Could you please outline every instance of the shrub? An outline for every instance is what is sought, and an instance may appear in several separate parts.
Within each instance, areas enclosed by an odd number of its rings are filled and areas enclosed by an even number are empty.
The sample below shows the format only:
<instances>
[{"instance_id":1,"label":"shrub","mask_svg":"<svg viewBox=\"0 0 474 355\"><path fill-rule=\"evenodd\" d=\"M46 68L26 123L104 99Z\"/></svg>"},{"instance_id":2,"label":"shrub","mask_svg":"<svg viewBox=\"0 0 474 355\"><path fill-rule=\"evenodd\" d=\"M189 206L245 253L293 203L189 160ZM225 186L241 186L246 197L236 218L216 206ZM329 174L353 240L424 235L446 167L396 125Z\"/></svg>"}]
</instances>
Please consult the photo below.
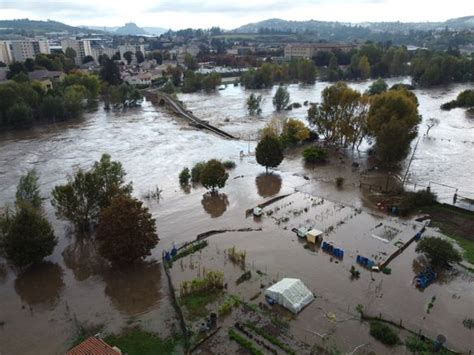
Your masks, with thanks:
<instances>
[{"instance_id":1,"label":"shrub","mask_svg":"<svg viewBox=\"0 0 474 355\"><path fill-rule=\"evenodd\" d=\"M432 205L436 203L436 195L428 190L422 190L415 192L406 192L403 196L400 208L408 212L414 209Z\"/></svg>"},{"instance_id":2,"label":"shrub","mask_svg":"<svg viewBox=\"0 0 474 355\"><path fill-rule=\"evenodd\" d=\"M321 163L326 161L328 157L328 154L326 150L322 148L314 146L313 146L306 148L303 152L303 157L306 163Z\"/></svg>"},{"instance_id":3,"label":"shrub","mask_svg":"<svg viewBox=\"0 0 474 355\"><path fill-rule=\"evenodd\" d=\"M185 167L180 173L179 176L179 181L180 185L188 185L190 180L191 176L189 168Z\"/></svg>"},{"instance_id":4,"label":"shrub","mask_svg":"<svg viewBox=\"0 0 474 355\"><path fill-rule=\"evenodd\" d=\"M420 242L418 242L416 249L416 253L424 253L428 257L430 261L433 266L443 266L452 262L458 262L462 260L462 257L457 250L455 250L452 244L448 241L444 239L436 237L423 237Z\"/></svg>"},{"instance_id":5,"label":"shrub","mask_svg":"<svg viewBox=\"0 0 474 355\"><path fill-rule=\"evenodd\" d=\"M239 334L233 329L229 329L228 334L230 339L235 341L244 348L248 350L252 355L263 355L263 352L256 347L254 343L243 336Z\"/></svg>"},{"instance_id":6,"label":"shrub","mask_svg":"<svg viewBox=\"0 0 474 355\"><path fill-rule=\"evenodd\" d=\"M222 163L225 169L234 169L236 167L236 163L235 162L230 160L225 160L227 161L223 161Z\"/></svg>"},{"instance_id":7,"label":"shrub","mask_svg":"<svg viewBox=\"0 0 474 355\"><path fill-rule=\"evenodd\" d=\"M233 308L237 307L240 304L240 300L237 296L231 295L225 299L224 303L219 306L218 310L218 314L221 318L222 317L231 313Z\"/></svg>"},{"instance_id":8,"label":"shrub","mask_svg":"<svg viewBox=\"0 0 474 355\"><path fill-rule=\"evenodd\" d=\"M204 170L205 162L199 162L195 164L191 170L191 182L194 183L200 183L201 181L201 175L203 168Z\"/></svg>"},{"instance_id":9,"label":"shrub","mask_svg":"<svg viewBox=\"0 0 474 355\"><path fill-rule=\"evenodd\" d=\"M399 344L400 340L398 336L392 328L385 324L373 320L370 324L370 334L375 338L384 344L389 346L393 346Z\"/></svg>"},{"instance_id":10,"label":"shrub","mask_svg":"<svg viewBox=\"0 0 474 355\"><path fill-rule=\"evenodd\" d=\"M228 257L233 263L242 266L240 267L245 267L246 251L240 251L235 248L235 246L232 246L234 247L228 249L227 252Z\"/></svg>"}]
</instances>

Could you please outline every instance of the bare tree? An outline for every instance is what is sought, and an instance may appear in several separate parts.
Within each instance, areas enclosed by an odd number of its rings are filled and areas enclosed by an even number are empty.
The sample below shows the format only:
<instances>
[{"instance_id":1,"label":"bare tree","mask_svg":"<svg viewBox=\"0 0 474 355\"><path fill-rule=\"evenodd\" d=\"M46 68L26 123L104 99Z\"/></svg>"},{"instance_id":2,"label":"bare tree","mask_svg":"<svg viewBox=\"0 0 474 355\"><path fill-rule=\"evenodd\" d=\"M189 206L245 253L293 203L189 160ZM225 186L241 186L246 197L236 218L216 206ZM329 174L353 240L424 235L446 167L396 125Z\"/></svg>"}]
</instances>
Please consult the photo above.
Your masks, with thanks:
<instances>
[{"instance_id":1,"label":"bare tree","mask_svg":"<svg viewBox=\"0 0 474 355\"><path fill-rule=\"evenodd\" d=\"M438 125L440 121L436 118L429 118L426 123L427 130L425 134L427 137L429 134L429 132L433 127Z\"/></svg>"}]
</instances>

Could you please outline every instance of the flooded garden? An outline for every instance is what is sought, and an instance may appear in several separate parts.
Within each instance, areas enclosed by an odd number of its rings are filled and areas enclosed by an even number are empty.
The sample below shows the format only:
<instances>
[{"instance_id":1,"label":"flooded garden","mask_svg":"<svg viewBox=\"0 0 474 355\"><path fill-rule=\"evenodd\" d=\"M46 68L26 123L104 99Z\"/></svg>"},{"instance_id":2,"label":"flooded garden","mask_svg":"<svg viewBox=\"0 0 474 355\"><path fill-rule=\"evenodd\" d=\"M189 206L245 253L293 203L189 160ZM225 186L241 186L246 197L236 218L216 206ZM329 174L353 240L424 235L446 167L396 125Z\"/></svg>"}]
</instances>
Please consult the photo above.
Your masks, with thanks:
<instances>
[{"instance_id":1,"label":"flooded garden","mask_svg":"<svg viewBox=\"0 0 474 355\"><path fill-rule=\"evenodd\" d=\"M206 245L172 263L169 275L194 341L203 340L193 351L201 354L237 352L239 340L229 341L249 333L261 348L271 353L288 353L287 343L298 355L325 348L346 352L405 353L405 347L388 348L370 336L368 322L361 322L362 315L387 320L404 327L398 332L401 339L408 339L414 332L434 339L443 334L448 348L467 353L473 350L471 329L462 325L465 318L474 318L474 274L457 266L442 275L423 292L413 285L414 278L424 266L424 260L416 253L413 238L424 226L425 222L388 216L376 207L369 193L360 187L366 176L378 173L367 171L367 144L362 144L360 152L342 151L330 157L330 164L313 166L303 163L300 147L291 149L278 169L268 174L255 161L254 152L259 132L274 114L271 99L275 90L259 91L264 98L261 117L249 117L244 103L249 91L230 85L214 94L182 94L178 97L193 114L241 139L228 140L191 127L165 109L146 102L139 108L119 112L99 110L85 115L82 120L39 126L27 131L0 133L0 205L13 204L18 178L34 167L37 171L46 215L53 225L59 240L53 254L37 267L20 272L0 258L0 354L64 354L83 327L101 326L103 332L114 333L126 327L139 326L164 338L180 332L180 321L173 306L173 295L162 261L163 253L195 239L204 232ZM104 152L122 163L137 198L143 199L156 220L160 242L144 262L123 270L112 270L99 255L93 239L77 237L69 224L57 219L49 200L51 190L77 168L89 168ZM467 86L453 85L445 88L415 89L423 119L419 129L419 141L408 174L409 187L430 185L441 201L451 202L456 189L460 197L474 199L474 119L461 109L442 111L440 105L455 98ZM181 168L212 158L234 161L226 187L211 195L201 185L184 190L177 181ZM264 292L267 287L285 277L298 278L314 293L316 299L297 315L266 304ZM188 283L212 273L219 272L215 297L196 304L195 298L186 302ZM303 228L324 231L325 239L344 251L343 258L337 258L317 245L307 244L293 230ZM291 102L318 102L322 91L329 83L319 82L309 86L289 85ZM383 263L403 247L404 251L389 261L390 273L374 272L357 262L358 255ZM261 218L246 215L246 211L277 196L285 197L264 207ZM209 330L200 328L211 312L218 316L218 326L208 340ZM307 106L279 114L306 121ZM439 118L440 123L426 137L426 119ZM359 91L365 91L371 82L348 84ZM427 227L423 235L440 235L436 228ZM333 184L336 176L345 177L343 188ZM401 169L390 173L404 175L407 165L406 161ZM159 198L146 198L159 188ZM389 80L389 85L410 79ZM385 183L386 175L378 176ZM355 278L352 267L359 273ZM222 231L208 235L208 231Z\"/></svg>"}]
</instances>

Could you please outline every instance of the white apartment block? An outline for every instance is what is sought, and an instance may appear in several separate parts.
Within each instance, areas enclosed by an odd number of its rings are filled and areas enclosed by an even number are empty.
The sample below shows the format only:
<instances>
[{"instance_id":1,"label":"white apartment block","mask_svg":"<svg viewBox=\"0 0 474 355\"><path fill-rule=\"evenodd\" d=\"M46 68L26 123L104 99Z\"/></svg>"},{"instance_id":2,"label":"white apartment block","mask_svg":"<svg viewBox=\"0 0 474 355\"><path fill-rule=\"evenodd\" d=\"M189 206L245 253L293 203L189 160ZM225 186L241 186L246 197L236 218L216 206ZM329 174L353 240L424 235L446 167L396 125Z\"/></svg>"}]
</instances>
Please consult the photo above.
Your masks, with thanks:
<instances>
[{"instance_id":1,"label":"white apartment block","mask_svg":"<svg viewBox=\"0 0 474 355\"><path fill-rule=\"evenodd\" d=\"M22 62L29 58L35 58L35 56L41 53L46 54L50 53L48 41L44 40L19 40L17 41L11 41L11 53L13 61L17 61Z\"/></svg>"},{"instance_id":2,"label":"white apartment block","mask_svg":"<svg viewBox=\"0 0 474 355\"><path fill-rule=\"evenodd\" d=\"M75 63L78 65L82 64L84 57L89 56L93 56L91 45L89 40L85 40L65 39L67 40L62 40L61 43L62 49L64 53L66 52L67 48L71 48L76 52Z\"/></svg>"},{"instance_id":3,"label":"white apartment block","mask_svg":"<svg viewBox=\"0 0 474 355\"><path fill-rule=\"evenodd\" d=\"M105 54L110 59L114 56L117 51L117 49L111 48L92 48L92 56L97 62L99 57L99 56Z\"/></svg>"},{"instance_id":4,"label":"white apartment block","mask_svg":"<svg viewBox=\"0 0 474 355\"><path fill-rule=\"evenodd\" d=\"M118 48L119 53L120 51L120 57L122 61L126 61L124 57L123 58L123 54L130 51L131 52L134 54L139 51L143 53L144 56L145 54L144 44L136 45L131 45L127 44L129 45L120 45ZM134 57L134 61L136 60Z\"/></svg>"},{"instance_id":5,"label":"white apartment block","mask_svg":"<svg viewBox=\"0 0 474 355\"><path fill-rule=\"evenodd\" d=\"M13 61L13 57L11 52L10 43L9 41L0 41L0 62L2 62L7 65L10 65Z\"/></svg>"}]
</instances>

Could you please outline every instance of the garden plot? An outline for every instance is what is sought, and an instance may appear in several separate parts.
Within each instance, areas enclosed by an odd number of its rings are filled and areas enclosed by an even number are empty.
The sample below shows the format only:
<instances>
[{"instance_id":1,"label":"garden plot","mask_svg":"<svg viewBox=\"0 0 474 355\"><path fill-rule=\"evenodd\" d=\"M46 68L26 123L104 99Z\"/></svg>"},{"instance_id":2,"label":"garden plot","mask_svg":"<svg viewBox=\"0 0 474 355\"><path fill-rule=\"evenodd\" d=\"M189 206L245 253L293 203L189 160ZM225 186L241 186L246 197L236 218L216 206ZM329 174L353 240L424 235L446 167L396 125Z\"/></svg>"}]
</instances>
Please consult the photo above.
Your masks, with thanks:
<instances>
[{"instance_id":1,"label":"garden plot","mask_svg":"<svg viewBox=\"0 0 474 355\"><path fill-rule=\"evenodd\" d=\"M324 232L323 241L327 242L353 256L361 255L381 264L393 254L398 252L402 248L423 228L424 224L419 222L406 222L402 220L393 218L384 218L364 212L360 209L343 205L310 195L298 192L264 209L264 223L274 223L289 234L291 230L302 228L320 230Z\"/></svg>"}]
</instances>

